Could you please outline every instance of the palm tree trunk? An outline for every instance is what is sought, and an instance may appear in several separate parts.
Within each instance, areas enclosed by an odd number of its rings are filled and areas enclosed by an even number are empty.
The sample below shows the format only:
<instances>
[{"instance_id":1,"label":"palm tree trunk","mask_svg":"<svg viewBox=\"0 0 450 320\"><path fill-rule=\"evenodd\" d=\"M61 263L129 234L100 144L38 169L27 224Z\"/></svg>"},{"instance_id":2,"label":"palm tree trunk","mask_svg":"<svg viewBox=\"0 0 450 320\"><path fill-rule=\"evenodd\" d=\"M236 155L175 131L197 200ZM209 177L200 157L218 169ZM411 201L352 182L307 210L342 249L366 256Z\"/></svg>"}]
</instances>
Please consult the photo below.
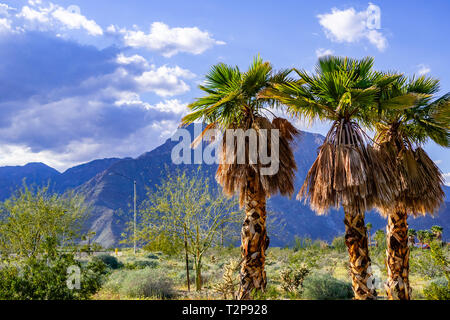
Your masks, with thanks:
<instances>
[{"instance_id":1,"label":"palm tree trunk","mask_svg":"<svg viewBox=\"0 0 450 320\"><path fill-rule=\"evenodd\" d=\"M238 298L242 300L251 299L251 293L253 290L264 291L266 284L266 274L264 269L265 265L265 251L268 246L268 239L266 229L266 201L265 194L261 190L259 179L255 176L250 178L247 184L245 199L245 218L241 232L241 247L242 263L240 273L240 286Z\"/></svg>"},{"instance_id":2,"label":"palm tree trunk","mask_svg":"<svg viewBox=\"0 0 450 320\"><path fill-rule=\"evenodd\" d=\"M352 283L355 299L360 300L367 300L376 299L377 294L373 284L371 269L371 261L369 255L367 232L364 220L364 213L344 208L345 216L344 222L346 227L345 240L348 249L350 264L350 271L352 279Z\"/></svg>"},{"instance_id":3,"label":"palm tree trunk","mask_svg":"<svg viewBox=\"0 0 450 320\"><path fill-rule=\"evenodd\" d=\"M387 236L387 265L388 279L385 287L389 300L410 300L411 289L409 283L409 258L410 250L408 244L408 234L407 213L400 210L389 213L388 217Z\"/></svg>"}]
</instances>

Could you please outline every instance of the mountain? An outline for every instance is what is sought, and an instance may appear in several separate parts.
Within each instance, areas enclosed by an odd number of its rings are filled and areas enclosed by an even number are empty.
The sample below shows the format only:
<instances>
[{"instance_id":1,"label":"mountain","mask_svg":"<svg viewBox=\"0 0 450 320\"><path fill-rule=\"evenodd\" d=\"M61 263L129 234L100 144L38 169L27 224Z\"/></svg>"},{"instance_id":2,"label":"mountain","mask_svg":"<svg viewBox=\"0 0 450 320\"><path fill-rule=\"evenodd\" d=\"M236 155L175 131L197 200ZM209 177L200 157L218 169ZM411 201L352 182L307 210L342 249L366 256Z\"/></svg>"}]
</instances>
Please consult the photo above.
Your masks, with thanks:
<instances>
[{"instance_id":1,"label":"mountain","mask_svg":"<svg viewBox=\"0 0 450 320\"><path fill-rule=\"evenodd\" d=\"M0 167L0 201L7 199L12 193L23 185L24 180L28 186L44 186L49 185L52 191L62 193L69 189L75 188L88 181L99 173L103 171L116 162L120 160L119 158L108 158L96 160L80 165L71 168L62 173L42 163L30 163L23 166L10 166Z\"/></svg>"},{"instance_id":2,"label":"mountain","mask_svg":"<svg viewBox=\"0 0 450 320\"><path fill-rule=\"evenodd\" d=\"M9 197L15 190L23 185L24 178L29 185L33 184L42 185L49 181L54 181L60 174L58 171L42 163L29 163L24 166L10 166L0 167L0 201L1 201Z\"/></svg>"},{"instance_id":3,"label":"mountain","mask_svg":"<svg viewBox=\"0 0 450 320\"><path fill-rule=\"evenodd\" d=\"M74 188L79 186L88 181L96 175L101 172L108 168L116 162L120 160L119 158L107 158L103 159L96 160L70 168L58 176L55 180L56 187L59 192L64 192L65 190Z\"/></svg>"},{"instance_id":4,"label":"mountain","mask_svg":"<svg viewBox=\"0 0 450 320\"><path fill-rule=\"evenodd\" d=\"M144 199L148 190L152 190L166 174L177 170L192 169L194 165L176 165L172 163L171 157L172 149L179 142L168 139L165 143L155 149L136 158L112 159L97 160L69 169L65 173L60 173L42 164L31 170L37 164L32 164L22 167L6 167L0 168L0 183L4 191L3 185L13 191L15 185L20 185L22 177L26 177L29 183L33 177L35 182L53 180L56 191L61 192L73 187L78 191L84 193L93 205L92 214L86 227L96 232L95 240L106 247L117 246L126 223L132 218L133 188L132 180L136 180L138 203ZM318 216L306 205L294 199L274 195L267 203L269 210L275 212L274 216L278 222L284 226L283 231L274 235L269 224L269 233L271 237L271 246L284 246L292 243L295 236L308 236L314 239L321 239L330 241L336 236L343 234L345 229L343 221L344 217L342 210L331 210L327 216ZM298 169L295 182L295 190L299 190L308 171L316 157L318 147L322 144L324 137L318 134L302 132L294 151ZM446 202L435 217L408 218L410 227L416 229L424 229L429 228L433 225L440 225L444 227L444 238L448 239L450 227L450 188L445 186ZM375 212L367 212L365 221L373 223L372 235L377 229L386 227L386 220ZM206 176L213 180L218 166L202 164L201 169ZM4 182L2 178L7 176L9 180L18 182L18 184ZM188 127L192 137L193 128ZM0 196L8 192L1 192Z\"/></svg>"}]
</instances>

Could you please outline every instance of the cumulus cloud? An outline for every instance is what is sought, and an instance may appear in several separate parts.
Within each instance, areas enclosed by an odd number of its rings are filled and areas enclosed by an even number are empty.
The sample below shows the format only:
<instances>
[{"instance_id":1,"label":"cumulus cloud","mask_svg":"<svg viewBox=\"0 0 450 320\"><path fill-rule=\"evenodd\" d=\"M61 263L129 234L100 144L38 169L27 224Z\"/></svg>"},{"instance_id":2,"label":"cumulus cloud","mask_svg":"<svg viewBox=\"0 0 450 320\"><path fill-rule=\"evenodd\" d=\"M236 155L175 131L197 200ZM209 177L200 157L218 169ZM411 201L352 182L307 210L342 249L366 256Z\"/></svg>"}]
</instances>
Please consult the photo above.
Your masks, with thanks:
<instances>
[{"instance_id":1,"label":"cumulus cloud","mask_svg":"<svg viewBox=\"0 0 450 320\"><path fill-rule=\"evenodd\" d=\"M337 42L343 42L354 43L366 39L380 51L384 51L387 46L387 39L377 28L379 25L379 19L380 7L369 3L367 10L358 12L353 8L351 8L344 10L340 10L336 8L332 8L331 13L321 14L317 15L320 25L324 28L326 36L331 40Z\"/></svg>"},{"instance_id":2,"label":"cumulus cloud","mask_svg":"<svg viewBox=\"0 0 450 320\"><path fill-rule=\"evenodd\" d=\"M6 33L10 31L11 29L11 21L6 18L0 18L0 33Z\"/></svg>"},{"instance_id":3,"label":"cumulus cloud","mask_svg":"<svg viewBox=\"0 0 450 320\"><path fill-rule=\"evenodd\" d=\"M61 7L52 12L52 16L57 20L61 22L62 24L70 29L84 29L91 35L96 36L103 35L103 31L101 27L93 20L89 20L84 16L77 12L72 12Z\"/></svg>"},{"instance_id":4,"label":"cumulus cloud","mask_svg":"<svg viewBox=\"0 0 450 320\"><path fill-rule=\"evenodd\" d=\"M121 34L125 45L136 48L144 48L152 51L159 52L166 57L170 57L181 52L195 54L200 54L215 45L222 45L226 42L215 40L209 32L203 31L196 27L184 27L186 28L176 27L172 28L161 22L153 22L148 33L138 29L134 30L120 29L113 25L108 27L107 31L112 34L117 33Z\"/></svg>"},{"instance_id":5,"label":"cumulus cloud","mask_svg":"<svg viewBox=\"0 0 450 320\"><path fill-rule=\"evenodd\" d=\"M5 16L9 17L11 11L15 11L16 9L6 4L0 3L0 14L1 16Z\"/></svg>"},{"instance_id":6,"label":"cumulus cloud","mask_svg":"<svg viewBox=\"0 0 450 320\"><path fill-rule=\"evenodd\" d=\"M40 1L29 1L28 5L23 6L20 11L16 16L18 19L17 23L22 25L22 30L38 30L42 31L55 30L59 32L66 30L84 30L90 35L95 36L99 36L103 35L103 30L94 20L86 18L85 16L81 14L80 9L76 6L71 6L67 8L54 4L51 2L45 5Z\"/></svg>"},{"instance_id":7,"label":"cumulus cloud","mask_svg":"<svg viewBox=\"0 0 450 320\"><path fill-rule=\"evenodd\" d=\"M450 172L446 173L444 173L443 176L445 181L445 185L450 186Z\"/></svg>"},{"instance_id":8,"label":"cumulus cloud","mask_svg":"<svg viewBox=\"0 0 450 320\"><path fill-rule=\"evenodd\" d=\"M25 161L43 161L61 170L77 163L100 157L121 156L136 156L157 146L165 140L178 125L187 105L182 99L158 99L158 95L164 97L174 96L190 91L186 81L196 76L188 70L177 66L151 64L142 56L125 54L115 47L102 50L42 33L25 33L0 39L0 60L7 61L0 75L0 118L0 165L19 164ZM154 103L144 101L143 96L153 97Z\"/></svg>"},{"instance_id":9,"label":"cumulus cloud","mask_svg":"<svg viewBox=\"0 0 450 320\"><path fill-rule=\"evenodd\" d=\"M104 29L93 20L83 15L78 7L72 6L66 8L48 1L30 0L18 9L0 4L0 60L5 62L0 77L0 165L21 165L29 162L40 161L61 170L76 164L98 158L115 156L119 157L136 156L159 145L175 131L182 116L188 111L184 95L190 91L191 83L197 82L196 75L186 68L174 64L155 65L149 57L138 54L132 48L143 48L169 57L181 52L199 54L212 47L224 43L214 39L211 34L198 28L172 28L162 23L153 23L148 34L135 27L132 31L113 26ZM88 43L111 43L111 34L115 45L101 49Z\"/></svg>"},{"instance_id":10,"label":"cumulus cloud","mask_svg":"<svg viewBox=\"0 0 450 320\"><path fill-rule=\"evenodd\" d=\"M318 50L317 48L315 52L318 59L319 58L329 55L332 55L334 52L331 50L330 49L318 48Z\"/></svg>"},{"instance_id":11,"label":"cumulus cloud","mask_svg":"<svg viewBox=\"0 0 450 320\"><path fill-rule=\"evenodd\" d=\"M431 72L431 71L430 67L424 64L420 64L416 67L418 67L418 71L417 69L418 74L422 76L423 75L425 75Z\"/></svg>"}]
</instances>

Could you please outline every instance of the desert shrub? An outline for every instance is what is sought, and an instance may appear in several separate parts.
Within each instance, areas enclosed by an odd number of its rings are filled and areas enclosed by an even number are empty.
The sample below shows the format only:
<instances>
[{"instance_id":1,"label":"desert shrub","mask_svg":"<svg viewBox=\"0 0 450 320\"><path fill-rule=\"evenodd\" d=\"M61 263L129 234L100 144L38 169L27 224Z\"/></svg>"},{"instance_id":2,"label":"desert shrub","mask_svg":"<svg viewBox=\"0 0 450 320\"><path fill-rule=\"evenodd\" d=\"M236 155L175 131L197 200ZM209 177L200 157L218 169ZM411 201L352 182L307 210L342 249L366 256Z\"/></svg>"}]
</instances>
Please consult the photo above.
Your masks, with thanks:
<instances>
[{"instance_id":1,"label":"desert shrub","mask_svg":"<svg viewBox=\"0 0 450 320\"><path fill-rule=\"evenodd\" d=\"M100 254L102 255L95 256L93 259L93 261L101 261L108 267L114 270L123 267L123 264L115 257L108 254Z\"/></svg>"},{"instance_id":2,"label":"desert shrub","mask_svg":"<svg viewBox=\"0 0 450 320\"><path fill-rule=\"evenodd\" d=\"M139 260L138 260L133 262L125 264L125 268L128 269L132 270L148 268L154 268L158 267L158 263L157 261Z\"/></svg>"},{"instance_id":3,"label":"desert shrub","mask_svg":"<svg viewBox=\"0 0 450 320\"><path fill-rule=\"evenodd\" d=\"M301 237L295 236L293 249L295 253L295 251L300 251L298 250L310 248L313 244L313 242L311 238L307 237Z\"/></svg>"},{"instance_id":4,"label":"desert shrub","mask_svg":"<svg viewBox=\"0 0 450 320\"><path fill-rule=\"evenodd\" d=\"M38 259L34 258L18 262L5 265L0 269L0 299L15 300L72 300L87 299L99 290L103 282L107 269L105 264L100 261L93 261L84 266L74 259L73 254L64 254L57 256L49 256L45 255ZM69 289L68 285L68 269L73 266L80 268L80 288Z\"/></svg>"},{"instance_id":5,"label":"desert shrub","mask_svg":"<svg viewBox=\"0 0 450 320\"><path fill-rule=\"evenodd\" d=\"M450 300L450 286L445 278L439 278L423 289L423 293L426 299L429 300Z\"/></svg>"},{"instance_id":6,"label":"desert shrub","mask_svg":"<svg viewBox=\"0 0 450 320\"><path fill-rule=\"evenodd\" d=\"M127 297L138 298L148 298L150 297L163 299L170 298L174 296L173 282L161 270L157 269L146 268L139 270L118 270L111 275L108 281L105 285L104 288L113 292Z\"/></svg>"},{"instance_id":7,"label":"desert shrub","mask_svg":"<svg viewBox=\"0 0 450 320\"><path fill-rule=\"evenodd\" d=\"M275 285L268 284L264 292L260 291L253 291L252 294L254 300L275 300L280 298L281 292L278 291Z\"/></svg>"},{"instance_id":8,"label":"desert shrub","mask_svg":"<svg viewBox=\"0 0 450 320\"><path fill-rule=\"evenodd\" d=\"M442 268L436 265L433 260L430 250L414 250L414 254L411 255L410 260L410 264L411 272L419 275L428 279L432 279L440 277L444 275Z\"/></svg>"},{"instance_id":9,"label":"desert shrub","mask_svg":"<svg viewBox=\"0 0 450 320\"><path fill-rule=\"evenodd\" d=\"M302 296L307 299L314 300L330 300L349 299L353 297L353 293L351 284L337 279L328 274L321 274L319 273L308 276L303 283L303 288L304 288Z\"/></svg>"},{"instance_id":10,"label":"desert shrub","mask_svg":"<svg viewBox=\"0 0 450 320\"><path fill-rule=\"evenodd\" d=\"M159 258L159 256L158 255L154 253L151 253L146 256L147 259L155 260L158 260Z\"/></svg>"},{"instance_id":11,"label":"desert shrub","mask_svg":"<svg viewBox=\"0 0 450 320\"><path fill-rule=\"evenodd\" d=\"M177 283L179 284L183 284L187 286L187 281L186 270L184 270L179 272L178 272L174 278ZM189 275L191 287L195 285L195 273L191 272L190 271L190 275Z\"/></svg>"},{"instance_id":12,"label":"desert shrub","mask_svg":"<svg viewBox=\"0 0 450 320\"><path fill-rule=\"evenodd\" d=\"M292 293L301 293L303 288L303 282L306 276L309 274L310 270L305 267L299 267L297 268L288 268L283 270L280 275L281 277L281 285L284 291Z\"/></svg>"},{"instance_id":13,"label":"desert shrub","mask_svg":"<svg viewBox=\"0 0 450 320\"><path fill-rule=\"evenodd\" d=\"M332 247L338 251L339 252L345 252L347 249L345 241L345 237L343 236L338 236L340 237L335 237L332 242Z\"/></svg>"},{"instance_id":14,"label":"desert shrub","mask_svg":"<svg viewBox=\"0 0 450 320\"><path fill-rule=\"evenodd\" d=\"M224 267L224 272L222 277L222 281L218 283L213 286L214 290L222 295L224 299L235 298L237 294L237 291L239 283L239 274L238 270L240 265L238 260L230 260Z\"/></svg>"},{"instance_id":15,"label":"desert shrub","mask_svg":"<svg viewBox=\"0 0 450 320\"><path fill-rule=\"evenodd\" d=\"M309 269L312 269L317 268L319 260L323 257L323 256L320 251L312 247L309 247L309 248L297 251L292 255L289 258L289 262L294 265L301 265L305 266Z\"/></svg>"}]
</instances>

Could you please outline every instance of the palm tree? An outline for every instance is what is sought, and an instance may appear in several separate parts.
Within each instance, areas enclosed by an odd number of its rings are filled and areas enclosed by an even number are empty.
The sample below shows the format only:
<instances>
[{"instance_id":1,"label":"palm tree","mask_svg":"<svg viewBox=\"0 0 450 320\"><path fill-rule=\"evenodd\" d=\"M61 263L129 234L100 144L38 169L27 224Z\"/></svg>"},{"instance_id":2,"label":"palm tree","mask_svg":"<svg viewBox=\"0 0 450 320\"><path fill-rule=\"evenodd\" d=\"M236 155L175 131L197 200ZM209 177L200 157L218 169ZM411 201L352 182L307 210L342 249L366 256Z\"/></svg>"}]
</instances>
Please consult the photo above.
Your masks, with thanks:
<instances>
[{"instance_id":1,"label":"palm tree","mask_svg":"<svg viewBox=\"0 0 450 320\"><path fill-rule=\"evenodd\" d=\"M183 123L188 124L201 119L208 124L200 138L205 134L207 129L213 128L225 134L223 139L221 152L219 156L221 160L216 175L216 179L223 187L224 193L230 196L239 193L239 202L245 209L245 217L242 228L241 237L241 245L242 263L240 273L241 278L239 299L249 299L253 290L264 290L266 285L265 262L265 251L269 244L266 229L266 198L279 192L283 195L292 195L294 191L294 177L297 168L293 154L291 143L299 131L285 119L275 117L271 122L267 116L268 108L273 107L276 102L270 99L263 98L258 95L262 90L287 81L289 71L274 72L270 62L264 62L258 55L254 60L247 72L241 72L238 67L229 66L221 63L212 67L211 71L207 74L205 84L198 86L206 94L188 106L193 111L182 119ZM272 130L279 132L279 160L279 171L272 174L263 174L261 170L265 167L260 160L251 164L249 142L245 139L245 154L246 160L244 164L238 162L236 150L240 147L235 141L228 143L227 133L232 129L253 130L257 133L258 145L268 144L269 154L272 150L270 138ZM267 136L262 135L264 130L268 132Z\"/></svg>"},{"instance_id":2,"label":"palm tree","mask_svg":"<svg viewBox=\"0 0 450 320\"><path fill-rule=\"evenodd\" d=\"M388 178L377 162L372 161L373 150L367 147L369 140L359 124L371 124L367 113L376 103L377 96L382 88L397 79L399 75L383 75L372 71L373 58L366 58L359 60L329 56L320 59L316 67L316 74L310 75L304 71L295 70L301 79L284 85L277 85L264 91L263 96L277 99L289 107L288 111L296 116L301 116L311 120L318 119L331 120L332 124L316 159L309 171L297 199L309 199L310 207L319 214L324 214L332 207L344 207L346 232L345 238L349 253L353 290L356 299L376 299L376 293L370 268L371 261L369 256L367 232L364 220L365 212L372 207L380 190L387 189ZM372 172L376 170L378 175L375 180Z\"/></svg>"},{"instance_id":3,"label":"palm tree","mask_svg":"<svg viewBox=\"0 0 450 320\"><path fill-rule=\"evenodd\" d=\"M427 236L427 231L425 230L420 230L418 231L417 232L417 237L419 241L420 248L423 249L423 246L426 240Z\"/></svg>"},{"instance_id":4,"label":"palm tree","mask_svg":"<svg viewBox=\"0 0 450 320\"><path fill-rule=\"evenodd\" d=\"M417 233L415 229L409 228L408 231L408 246L410 247L414 246L415 242L415 239L417 235Z\"/></svg>"},{"instance_id":5,"label":"palm tree","mask_svg":"<svg viewBox=\"0 0 450 320\"><path fill-rule=\"evenodd\" d=\"M442 237L443 227L436 225L435 225L431 227L431 231L433 234L436 240L441 241L442 241Z\"/></svg>"},{"instance_id":6,"label":"palm tree","mask_svg":"<svg viewBox=\"0 0 450 320\"><path fill-rule=\"evenodd\" d=\"M387 236L387 257L388 277L386 288L389 299L410 299L409 272L409 263L408 228L407 219L408 215L423 215L437 211L443 201L444 193L442 189L443 178L439 169L420 146L430 139L442 146L448 147L450 142L449 127L449 94L431 103L432 95L439 90L439 80L423 77L413 78L408 81L403 77L399 78L388 88L382 92L379 101L375 140L381 161L388 169L392 178L390 193L396 195L392 202L380 201L377 207L383 215L388 217ZM399 103L394 106L384 106L382 101L398 99L409 95L415 96L413 103Z\"/></svg>"}]
</instances>

